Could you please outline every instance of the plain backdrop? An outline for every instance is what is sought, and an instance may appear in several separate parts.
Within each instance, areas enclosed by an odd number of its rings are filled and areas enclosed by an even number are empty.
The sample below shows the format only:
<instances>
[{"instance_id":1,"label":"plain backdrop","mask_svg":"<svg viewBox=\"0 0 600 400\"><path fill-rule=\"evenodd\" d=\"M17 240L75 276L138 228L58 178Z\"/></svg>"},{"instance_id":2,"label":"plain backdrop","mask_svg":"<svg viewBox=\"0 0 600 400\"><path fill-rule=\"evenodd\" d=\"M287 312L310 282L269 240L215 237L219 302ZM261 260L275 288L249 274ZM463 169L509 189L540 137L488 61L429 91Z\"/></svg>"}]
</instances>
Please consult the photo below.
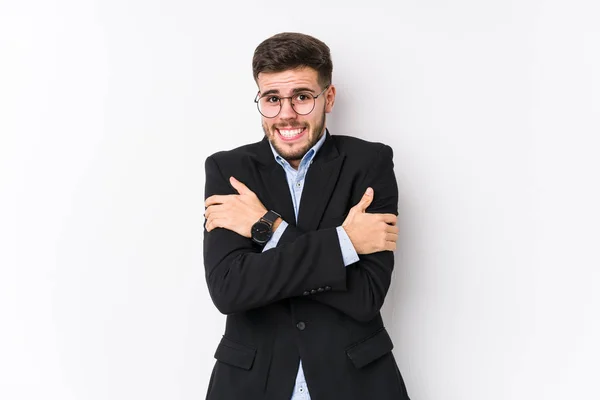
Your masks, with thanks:
<instances>
[{"instance_id":1,"label":"plain backdrop","mask_svg":"<svg viewBox=\"0 0 600 400\"><path fill-rule=\"evenodd\" d=\"M350 1L246 1L206 2L186 0L75 0L35 1L0 0L0 400L195 400L204 398L225 318L212 305L204 278L202 251L205 158L212 153L262 139L260 117L252 101L257 90L250 71L253 49L266 37L285 30L313 34L331 47L338 98L327 124L331 132L387 143L394 149L395 170L399 186L400 236L393 282L382 313L395 343L394 353L413 400L596 400L600 398L600 293L599 137L600 133L600 8L595 1L492 0Z\"/></svg>"}]
</instances>

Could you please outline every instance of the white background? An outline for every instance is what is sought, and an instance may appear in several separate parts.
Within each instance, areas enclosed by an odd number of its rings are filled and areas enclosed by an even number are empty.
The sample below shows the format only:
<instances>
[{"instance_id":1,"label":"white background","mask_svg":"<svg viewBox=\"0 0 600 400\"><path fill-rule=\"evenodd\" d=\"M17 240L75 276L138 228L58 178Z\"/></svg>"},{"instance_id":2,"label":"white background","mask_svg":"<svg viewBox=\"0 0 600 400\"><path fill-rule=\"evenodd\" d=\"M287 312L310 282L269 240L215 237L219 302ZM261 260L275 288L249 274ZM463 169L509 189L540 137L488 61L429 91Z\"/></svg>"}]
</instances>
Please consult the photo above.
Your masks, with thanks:
<instances>
[{"instance_id":1,"label":"white background","mask_svg":"<svg viewBox=\"0 0 600 400\"><path fill-rule=\"evenodd\" d=\"M599 399L600 349L600 215L599 162L600 108L600 7L593 1L498 0L323 2L238 1L212 4L188 0L80 0L32 1L0 0L0 394L1 400L164 400L203 399L225 318L216 311L207 293L202 258L204 159L211 153L261 139L260 119L252 101L256 91L250 67L253 50L264 38L281 31L299 31L315 35L331 46L338 99L328 123L331 132L385 142L393 147L400 194L400 243L393 283L384 308L384 318L395 342L394 353L413 400L530 400Z\"/></svg>"}]
</instances>

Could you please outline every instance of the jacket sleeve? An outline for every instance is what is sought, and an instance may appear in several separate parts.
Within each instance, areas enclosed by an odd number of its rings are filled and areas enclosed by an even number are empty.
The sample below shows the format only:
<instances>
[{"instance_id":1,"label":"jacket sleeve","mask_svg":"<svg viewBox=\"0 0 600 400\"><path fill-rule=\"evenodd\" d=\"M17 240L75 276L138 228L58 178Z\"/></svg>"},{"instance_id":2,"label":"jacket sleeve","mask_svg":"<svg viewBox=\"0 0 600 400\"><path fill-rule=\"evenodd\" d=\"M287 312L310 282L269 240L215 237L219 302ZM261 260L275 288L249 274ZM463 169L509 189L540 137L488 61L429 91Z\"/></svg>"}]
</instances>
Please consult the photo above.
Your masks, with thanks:
<instances>
[{"instance_id":1,"label":"jacket sleeve","mask_svg":"<svg viewBox=\"0 0 600 400\"><path fill-rule=\"evenodd\" d=\"M205 275L210 295L217 309L225 315L264 306L283 299L303 295L307 288L313 288L329 286L331 291L346 290L346 274L335 228L326 229L306 233L297 237L294 241L288 241L264 252L252 240L227 229L217 228L208 233L205 228L203 240ZM213 156L207 158L205 165L206 176L205 191L205 198L215 194L235 194L226 177L223 176Z\"/></svg>"},{"instance_id":2,"label":"jacket sleeve","mask_svg":"<svg viewBox=\"0 0 600 400\"><path fill-rule=\"evenodd\" d=\"M377 316L383 304L391 282L391 278L394 266L394 253L389 250L366 255L359 255L359 261L346 267L346 291L324 292L307 296L313 300L328 305L359 321L369 321ZM352 205L357 204L367 187L371 186L374 190L374 200L366 211L373 213L390 213L398 215L398 189L393 167L393 150L388 146L383 146L372 163L372 168L366 176L364 181L357 185L357 191L352 194ZM296 227L288 226L278 245L293 242L305 234Z\"/></svg>"}]
</instances>

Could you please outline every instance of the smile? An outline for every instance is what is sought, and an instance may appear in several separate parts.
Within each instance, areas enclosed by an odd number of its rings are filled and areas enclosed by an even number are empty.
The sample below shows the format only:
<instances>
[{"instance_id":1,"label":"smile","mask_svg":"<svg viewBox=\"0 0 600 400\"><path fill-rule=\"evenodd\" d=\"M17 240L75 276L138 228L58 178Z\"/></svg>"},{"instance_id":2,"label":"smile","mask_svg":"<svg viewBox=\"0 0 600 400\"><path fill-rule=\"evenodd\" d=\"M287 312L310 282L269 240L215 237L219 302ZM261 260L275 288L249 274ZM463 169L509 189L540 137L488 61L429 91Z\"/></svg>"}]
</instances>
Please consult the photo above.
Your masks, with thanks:
<instances>
[{"instance_id":1,"label":"smile","mask_svg":"<svg viewBox=\"0 0 600 400\"><path fill-rule=\"evenodd\" d=\"M289 141L294 140L300 137L306 132L306 128L299 128L297 129L276 129L280 136L284 141Z\"/></svg>"}]
</instances>

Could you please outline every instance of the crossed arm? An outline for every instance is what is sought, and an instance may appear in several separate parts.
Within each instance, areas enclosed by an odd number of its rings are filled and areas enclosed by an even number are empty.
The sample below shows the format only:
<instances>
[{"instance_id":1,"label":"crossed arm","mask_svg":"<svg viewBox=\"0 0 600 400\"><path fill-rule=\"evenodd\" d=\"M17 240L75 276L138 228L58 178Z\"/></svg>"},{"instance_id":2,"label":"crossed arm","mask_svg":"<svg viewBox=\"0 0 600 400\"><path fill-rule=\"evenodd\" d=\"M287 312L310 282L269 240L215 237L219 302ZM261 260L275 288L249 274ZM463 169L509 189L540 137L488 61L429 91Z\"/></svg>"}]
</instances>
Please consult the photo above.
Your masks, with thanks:
<instances>
[{"instance_id":1,"label":"crossed arm","mask_svg":"<svg viewBox=\"0 0 600 400\"><path fill-rule=\"evenodd\" d=\"M267 210L254 193L234 178L226 179L211 156L206 161L206 204L206 230L204 238L204 253L207 283L214 303L221 312L228 314L263 306L287 298L301 296L309 289L329 286L331 291L309 295L312 299L328 305L360 321L367 321L376 316L381 307L390 284L398 230L396 226L397 188L394 175L391 148L384 146L364 183L375 190L368 190L351 210L342 225L359 256L359 261L345 268L335 227L305 233L291 224L286 228L276 247L264 252L250 240L250 228Z\"/></svg>"}]
</instances>

